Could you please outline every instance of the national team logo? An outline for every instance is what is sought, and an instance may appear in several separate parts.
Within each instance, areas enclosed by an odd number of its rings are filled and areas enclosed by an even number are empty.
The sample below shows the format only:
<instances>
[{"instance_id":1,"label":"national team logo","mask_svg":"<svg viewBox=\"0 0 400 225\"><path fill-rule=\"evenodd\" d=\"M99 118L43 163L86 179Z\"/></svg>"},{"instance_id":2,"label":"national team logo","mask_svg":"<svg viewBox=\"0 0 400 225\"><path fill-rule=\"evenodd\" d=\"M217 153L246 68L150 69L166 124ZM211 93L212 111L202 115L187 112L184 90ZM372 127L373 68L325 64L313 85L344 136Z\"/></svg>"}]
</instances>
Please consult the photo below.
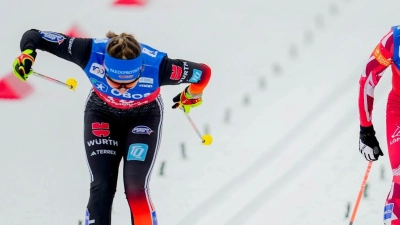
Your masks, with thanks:
<instances>
[{"instance_id":1,"label":"national team logo","mask_svg":"<svg viewBox=\"0 0 400 225\"><path fill-rule=\"evenodd\" d=\"M193 69L193 73L189 81L189 82L196 83L200 80L202 75L202 71L201 70Z\"/></svg>"},{"instance_id":2,"label":"national team logo","mask_svg":"<svg viewBox=\"0 0 400 225\"><path fill-rule=\"evenodd\" d=\"M89 71L90 73L95 75L99 77L100 78L104 78L105 74L105 70L103 66L97 63L92 63L91 67L90 65L90 69Z\"/></svg>"},{"instance_id":3,"label":"national team logo","mask_svg":"<svg viewBox=\"0 0 400 225\"><path fill-rule=\"evenodd\" d=\"M182 75L182 67L176 65L172 65L172 72L170 78L172 80L180 80L180 79Z\"/></svg>"},{"instance_id":4,"label":"national team logo","mask_svg":"<svg viewBox=\"0 0 400 225\"><path fill-rule=\"evenodd\" d=\"M43 31L39 31L40 34L42 38L46 40L47 41L55 43L58 43L60 45L65 39L66 38L62 35L54 32Z\"/></svg>"},{"instance_id":5,"label":"national team logo","mask_svg":"<svg viewBox=\"0 0 400 225\"><path fill-rule=\"evenodd\" d=\"M152 130L148 127L143 125L140 126L136 126L138 127L133 128L132 133L137 134L145 134L149 135L154 131Z\"/></svg>"},{"instance_id":6,"label":"national team logo","mask_svg":"<svg viewBox=\"0 0 400 225\"><path fill-rule=\"evenodd\" d=\"M148 149L148 145L143 143L134 143L136 144L131 144L129 147L127 158L127 161L145 161Z\"/></svg>"},{"instance_id":7,"label":"national team logo","mask_svg":"<svg viewBox=\"0 0 400 225\"><path fill-rule=\"evenodd\" d=\"M92 132L95 136L100 137L108 137L110 135L109 124L110 123L98 122L94 122L96 123L92 123Z\"/></svg>"}]
</instances>

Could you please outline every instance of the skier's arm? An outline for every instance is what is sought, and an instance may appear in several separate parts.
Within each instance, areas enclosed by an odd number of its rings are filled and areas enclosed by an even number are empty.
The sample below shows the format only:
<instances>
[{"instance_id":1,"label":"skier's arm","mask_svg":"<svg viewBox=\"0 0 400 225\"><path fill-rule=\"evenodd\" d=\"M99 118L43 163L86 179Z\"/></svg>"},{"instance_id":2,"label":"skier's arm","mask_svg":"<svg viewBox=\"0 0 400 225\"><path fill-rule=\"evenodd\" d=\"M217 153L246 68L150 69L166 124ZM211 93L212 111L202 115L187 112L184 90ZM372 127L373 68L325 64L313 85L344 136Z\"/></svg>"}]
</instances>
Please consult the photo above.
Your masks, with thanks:
<instances>
[{"instance_id":1,"label":"skier's arm","mask_svg":"<svg viewBox=\"0 0 400 225\"><path fill-rule=\"evenodd\" d=\"M393 46L393 32L391 31L384 36L371 54L363 72L359 80L359 100L358 104L359 108L360 122L361 127L372 127L372 114L374 99L374 90L376 86L381 78L385 70L392 64Z\"/></svg>"},{"instance_id":2,"label":"skier's arm","mask_svg":"<svg viewBox=\"0 0 400 225\"><path fill-rule=\"evenodd\" d=\"M192 62L186 60L178 59L171 59L166 56L163 59L160 66L159 76L160 86L171 85L178 85L182 83L190 83L188 91L192 94L198 94L202 93L205 88L208 84L211 77L211 70L209 66L205 64Z\"/></svg>"},{"instance_id":3,"label":"skier's arm","mask_svg":"<svg viewBox=\"0 0 400 225\"><path fill-rule=\"evenodd\" d=\"M34 51L38 49L44 51L48 52L57 56L64 59L74 63L84 69L89 59L92 46L92 39L88 38L76 38L68 36L64 34L60 33L45 31L41 31L34 29L32 29L25 32L22 37L20 42L20 46L21 52L27 49L30 49Z\"/></svg>"}]
</instances>

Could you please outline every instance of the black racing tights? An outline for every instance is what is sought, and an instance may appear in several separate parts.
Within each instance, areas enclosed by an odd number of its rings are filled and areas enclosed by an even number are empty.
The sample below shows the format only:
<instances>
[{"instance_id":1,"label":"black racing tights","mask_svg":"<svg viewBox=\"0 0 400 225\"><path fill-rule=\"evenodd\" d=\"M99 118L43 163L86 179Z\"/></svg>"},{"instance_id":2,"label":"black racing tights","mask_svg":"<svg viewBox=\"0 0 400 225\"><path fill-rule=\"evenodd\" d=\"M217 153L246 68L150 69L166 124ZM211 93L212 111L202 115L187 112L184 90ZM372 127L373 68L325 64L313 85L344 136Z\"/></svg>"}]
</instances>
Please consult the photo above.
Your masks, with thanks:
<instances>
[{"instance_id":1,"label":"black racing tights","mask_svg":"<svg viewBox=\"0 0 400 225\"><path fill-rule=\"evenodd\" d=\"M156 100L148 104L132 109L118 109L108 106L92 91L86 103L84 119L84 141L91 181L90 188L90 198L87 206L86 219L86 224L101 225L110 225L113 200L116 190L118 171L121 160L123 158L123 176L125 193L131 213L132 225L157 225L157 220L155 210L150 198L149 189L149 181L159 148L160 143L163 118L163 106L161 96L158 96Z\"/></svg>"}]
</instances>

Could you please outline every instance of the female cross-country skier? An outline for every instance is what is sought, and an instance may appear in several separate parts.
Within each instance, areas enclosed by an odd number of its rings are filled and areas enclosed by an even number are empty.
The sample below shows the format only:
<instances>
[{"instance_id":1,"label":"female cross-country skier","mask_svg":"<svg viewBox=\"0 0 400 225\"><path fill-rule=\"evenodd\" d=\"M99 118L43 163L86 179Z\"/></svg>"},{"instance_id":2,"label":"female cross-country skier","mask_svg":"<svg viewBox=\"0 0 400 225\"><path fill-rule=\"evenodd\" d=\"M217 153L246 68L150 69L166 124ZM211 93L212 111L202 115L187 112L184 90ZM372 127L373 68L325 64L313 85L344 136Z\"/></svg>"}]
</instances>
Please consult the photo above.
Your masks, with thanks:
<instances>
[{"instance_id":1,"label":"female cross-country skier","mask_svg":"<svg viewBox=\"0 0 400 225\"><path fill-rule=\"evenodd\" d=\"M81 67L93 86L87 99L84 114L84 142L91 181L90 186L90 195L86 211L86 224L105 225L111 225L111 209L117 183L118 170L121 159L123 159L123 176L125 192L128 204L130 208L132 225L158 225L156 213L149 194L149 182L160 144L163 119L163 104L160 92L160 86L187 84L182 92L172 99L174 103L173 108L180 108L187 114L192 107L199 106L202 102L202 94L211 77L211 68L205 64L193 62L181 59L170 59L167 54L146 44L140 43L131 35L126 33L116 34L110 31L106 34L106 38L79 38L71 37L61 33L31 29L23 34L20 43L21 55L16 58L13 64L13 71L16 77L25 82L33 72L32 67L36 58L37 50L45 51L76 64Z\"/></svg>"},{"instance_id":2,"label":"female cross-country skier","mask_svg":"<svg viewBox=\"0 0 400 225\"><path fill-rule=\"evenodd\" d=\"M359 81L360 86L359 93L360 136L359 145L359 150L364 157L369 161L376 161L383 153L376 138L372 120L372 114L374 98L374 90L386 69L390 66L392 73L392 87L388 95L386 110L386 136L388 149L388 153L393 176L391 188L389 192L385 203L383 220L385 225L400 225L400 54L400 26L393 26L389 32L382 38L371 54Z\"/></svg>"}]
</instances>

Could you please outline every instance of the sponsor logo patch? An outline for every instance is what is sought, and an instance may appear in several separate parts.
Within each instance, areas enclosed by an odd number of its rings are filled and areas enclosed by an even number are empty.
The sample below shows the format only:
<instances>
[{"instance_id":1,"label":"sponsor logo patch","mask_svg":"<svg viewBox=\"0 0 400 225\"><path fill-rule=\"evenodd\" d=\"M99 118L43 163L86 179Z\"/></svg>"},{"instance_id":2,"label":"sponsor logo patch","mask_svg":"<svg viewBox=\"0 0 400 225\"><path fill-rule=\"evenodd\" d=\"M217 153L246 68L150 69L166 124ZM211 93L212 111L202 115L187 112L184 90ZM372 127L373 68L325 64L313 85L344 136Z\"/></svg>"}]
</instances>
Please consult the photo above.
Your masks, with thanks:
<instances>
[{"instance_id":1,"label":"sponsor logo patch","mask_svg":"<svg viewBox=\"0 0 400 225\"><path fill-rule=\"evenodd\" d=\"M127 161L145 161L148 149L148 145L147 144L139 143L134 143L136 144L131 144L129 147L127 158Z\"/></svg>"},{"instance_id":2,"label":"sponsor logo patch","mask_svg":"<svg viewBox=\"0 0 400 225\"><path fill-rule=\"evenodd\" d=\"M61 44L65 39L66 38L62 35L54 32L43 31L39 31L40 34L43 39L50 42Z\"/></svg>"},{"instance_id":3,"label":"sponsor logo patch","mask_svg":"<svg viewBox=\"0 0 400 225\"><path fill-rule=\"evenodd\" d=\"M143 125L140 126L136 126L138 127L133 128L132 133L137 134L145 134L149 135L154 131L152 130L148 127Z\"/></svg>"},{"instance_id":4,"label":"sponsor logo patch","mask_svg":"<svg viewBox=\"0 0 400 225\"><path fill-rule=\"evenodd\" d=\"M152 57L156 57L158 53L158 51L153 51L144 47L143 47L142 51L143 53L148 55Z\"/></svg>"},{"instance_id":5,"label":"sponsor logo patch","mask_svg":"<svg viewBox=\"0 0 400 225\"><path fill-rule=\"evenodd\" d=\"M94 122L96 123L92 123L92 132L95 136L100 137L108 137L110 135L109 124L110 123L100 122Z\"/></svg>"},{"instance_id":6,"label":"sponsor logo patch","mask_svg":"<svg viewBox=\"0 0 400 225\"><path fill-rule=\"evenodd\" d=\"M202 71L201 70L193 69L193 73L189 81L189 82L196 83L200 80L202 75Z\"/></svg>"},{"instance_id":7,"label":"sponsor logo patch","mask_svg":"<svg viewBox=\"0 0 400 225\"><path fill-rule=\"evenodd\" d=\"M92 63L92 64L89 71L90 73L95 75L99 77L100 78L104 78L105 74L105 70L103 66L97 63Z\"/></svg>"}]
</instances>

